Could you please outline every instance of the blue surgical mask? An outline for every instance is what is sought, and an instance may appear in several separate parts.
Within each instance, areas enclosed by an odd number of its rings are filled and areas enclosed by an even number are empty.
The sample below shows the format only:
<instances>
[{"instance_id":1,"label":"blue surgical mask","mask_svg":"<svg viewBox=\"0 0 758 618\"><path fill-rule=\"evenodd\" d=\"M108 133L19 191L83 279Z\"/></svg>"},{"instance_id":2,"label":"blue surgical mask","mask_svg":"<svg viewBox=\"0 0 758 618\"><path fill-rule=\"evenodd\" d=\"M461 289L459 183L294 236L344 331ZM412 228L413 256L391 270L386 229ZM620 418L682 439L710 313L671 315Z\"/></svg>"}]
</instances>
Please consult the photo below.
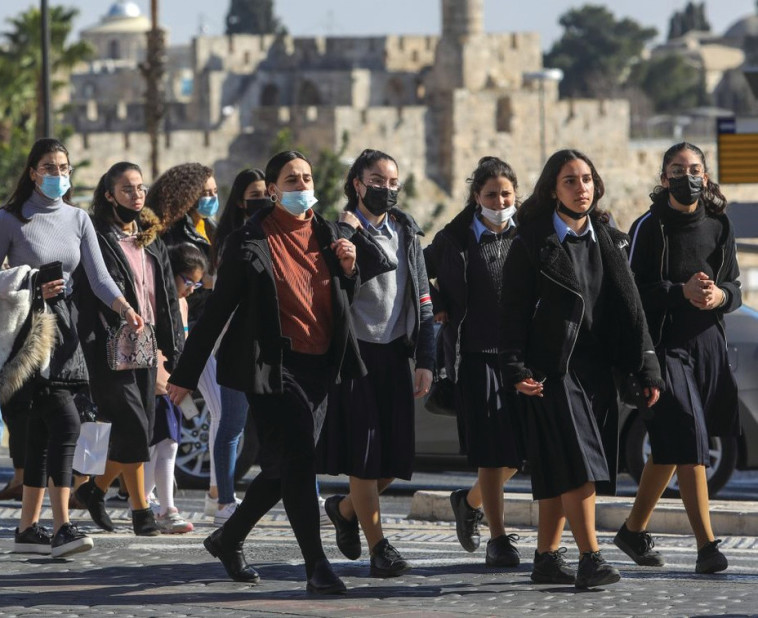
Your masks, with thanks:
<instances>
[{"instance_id":1,"label":"blue surgical mask","mask_svg":"<svg viewBox=\"0 0 758 618\"><path fill-rule=\"evenodd\" d=\"M318 201L314 194L314 190L305 190L303 191L298 191L282 192L280 203L287 211L296 216L303 214L312 208Z\"/></svg>"},{"instance_id":2,"label":"blue surgical mask","mask_svg":"<svg viewBox=\"0 0 758 618\"><path fill-rule=\"evenodd\" d=\"M197 206L197 210L200 215L205 218L212 217L217 213L219 206L218 196L212 196L210 197L201 197L198 202Z\"/></svg>"},{"instance_id":3,"label":"blue surgical mask","mask_svg":"<svg viewBox=\"0 0 758 618\"><path fill-rule=\"evenodd\" d=\"M71 185L69 177L61 175L57 176L51 175L43 175L40 187L40 191L47 197L52 200L60 198L70 189Z\"/></svg>"}]
</instances>

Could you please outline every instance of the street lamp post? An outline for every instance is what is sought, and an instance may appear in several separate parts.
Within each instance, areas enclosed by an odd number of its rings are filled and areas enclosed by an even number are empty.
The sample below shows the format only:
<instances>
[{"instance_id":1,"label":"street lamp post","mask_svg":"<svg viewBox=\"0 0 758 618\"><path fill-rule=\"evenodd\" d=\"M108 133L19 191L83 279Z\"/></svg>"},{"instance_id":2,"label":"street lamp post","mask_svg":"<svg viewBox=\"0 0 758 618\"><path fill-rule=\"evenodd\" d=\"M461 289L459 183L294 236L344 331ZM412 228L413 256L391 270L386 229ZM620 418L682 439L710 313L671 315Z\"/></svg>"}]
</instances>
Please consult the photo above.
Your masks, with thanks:
<instances>
[{"instance_id":1,"label":"street lamp post","mask_svg":"<svg viewBox=\"0 0 758 618\"><path fill-rule=\"evenodd\" d=\"M538 93L539 95L539 117L540 139L540 165L544 164L547 156L546 129L545 81L560 82L563 78L564 74L562 70L554 68L549 68L538 71L524 73L524 79L530 81L537 81L539 85Z\"/></svg>"}]
</instances>

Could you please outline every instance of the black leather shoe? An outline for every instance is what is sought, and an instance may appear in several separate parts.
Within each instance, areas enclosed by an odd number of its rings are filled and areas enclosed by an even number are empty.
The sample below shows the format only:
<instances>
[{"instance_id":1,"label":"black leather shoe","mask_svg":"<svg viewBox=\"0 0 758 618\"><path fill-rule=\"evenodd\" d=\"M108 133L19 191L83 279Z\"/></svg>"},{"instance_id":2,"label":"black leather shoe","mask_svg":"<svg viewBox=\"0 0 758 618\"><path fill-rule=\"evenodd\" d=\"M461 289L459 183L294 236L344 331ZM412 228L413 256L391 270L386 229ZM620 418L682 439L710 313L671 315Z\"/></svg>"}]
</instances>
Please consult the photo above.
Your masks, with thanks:
<instances>
[{"instance_id":1,"label":"black leather shoe","mask_svg":"<svg viewBox=\"0 0 758 618\"><path fill-rule=\"evenodd\" d=\"M260 581L260 577L253 567L247 564L242 548L241 542L232 547L224 547L220 540L223 528L220 528L215 531L203 541L204 548L213 556L218 558L221 562L230 578L236 581L256 584Z\"/></svg>"},{"instance_id":2,"label":"black leather shoe","mask_svg":"<svg viewBox=\"0 0 758 618\"><path fill-rule=\"evenodd\" d=\"M493 567L517 567L520 563L520 554L518 550L514 545L519 539L518 535L514 534L502 535L494 539L489 540L486 547L486 565Z\"/></svg>"},{"instance_id":3,"label":"black leather shoe","mask_svg":"<svg viewBox=\"0 0 758 618\"><path fill-rule=\"evenodd\" d=\"M533 569L530 577L534 583L547 584L574 584L576 575L575 571L568 565L563 556L567 551L565 547L561 547L554 551L549 551L540 553L535 550Z\"/></svg>"},{"instance_id":4,"label":"black leather shoe","mask_svg":"<svg viewBox=\"0 0 758 618\"><path fill-rule=\"evenodd\" d=\"M615 583L620 580L620 574L617 569L605 561L600 552L585 552L581 554L576 576L575 587L581 589L595 587Z\"/></svg>"},{"instance_id":5,"label":"black leather shoe","mask_svg":"<svg viewBox=\"0 0 758 618\"><path fill-rule=\"evenodd\" d=\"M105 508L104 500L105 494L95 483L94 478L90 478L90 480L80 486L74 493L76 499L86 507L94 523L102 529L110 532L114 530L114 526Z\"/></svg>"},{"instance_id":6,"label":"black leather shoe","mask_svg":"<svg viewBox=\"0 0 758 618\"><path fill-rule=\"evenodd\" d=\"M160 529L156 523L154 514L151 508L148 507L144 509L132 510L132 521L134 534L137 536L159 536L161 533Z\"/></svg>"},{"instance_id":7,"label":"black leather shoe","mask_svg":"<svg viewBox=\"0 0 758 618\"><path fill-rule=\"evenodd\" d=\"M346 594L347 590L345 585L340 578L336 575L327 559L322 559L315 564L312 574L308 577L306 589L309 592L317 594Z\"/></svg>"},{"instance_id":8,"label":"black leather shoe","mask_svg":"<svg viewBox=\"0 0 758 618\"><path fill-rule=\"evenodd\" d=\"M634 532L629 530L624 522L621 528L614 537L614 544L627 554L637 564L643 566L662 566L666 563L660 553L654 550L655 543L651 535L646 531Z\"/></svg>"},{"instance_id":9,"label":"black leather shoe","mask_svg":"<svg viewBox=\"0 0 758 618\"><path fill-rule=\"evenodd\" d=\"M710 574L722 571L728 568L728 563L727 559L722 552L718 549L718 545L723 541L715 540L708 543L698 550L696 566L696 573L701 574Z\"/></svg>"},{"instance_id":10,"label":"black leather shoe","mask_svg":"<svg viewBox=\"0 0 758 618\"><path fill-rule=\"evenodd\" d=\"M357 517L351 521L343 517L339 510L339 504L344 497L343 495L335 495L326 499L324 506L325 512L335 527L336 533L336 542L337 546L345 557L351 560L355 560L359 558L361 554L361 546L359 528Z\"/></svg>"},{"instance_id":11,"label":"black leather shoe","mask_svg":"<svg viewBox=\"0 0 758 618\"><path fill-rule=\"evenodd\" d=\"M385 578L398 576L411 568L410 566L394 547L390 545L386 538L378 542L373 549L371 553L370 568L370 574L375 577Z\"/></svg>"},{"instance_id":12,"label":"black leather shoe","mask_svg":"<svg viewBox=\"0 0 758 618\"><path fill-rule=\"evenodd\" d=\"M474 552L480 545L480 539L479 524L483 517L483 513L481 509L476 509L468 505L466 498L468 493L468 489L462 489L451 492L450 500L456 523L456 531L459 542L464 549L469 552Z\"/></svg>"}]
</instances>

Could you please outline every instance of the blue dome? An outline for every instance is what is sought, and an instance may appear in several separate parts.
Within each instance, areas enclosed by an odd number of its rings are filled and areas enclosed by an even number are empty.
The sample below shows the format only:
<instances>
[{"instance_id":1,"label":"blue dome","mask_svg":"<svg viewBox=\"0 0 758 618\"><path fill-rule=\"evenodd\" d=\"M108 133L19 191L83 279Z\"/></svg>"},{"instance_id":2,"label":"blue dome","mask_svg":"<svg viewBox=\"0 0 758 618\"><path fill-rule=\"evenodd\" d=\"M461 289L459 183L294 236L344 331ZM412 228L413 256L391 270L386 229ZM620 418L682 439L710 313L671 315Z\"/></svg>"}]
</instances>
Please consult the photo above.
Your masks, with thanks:
<instances>
[{"instance_id":1,"label":"blue dome","mask_svg":"<svg viewBox=\"0 0 758 618\"><path fill-rule=\"evenodd\" d=\"M138 5L134 2L123 0L119 0L112 5L106 14L106 18L129 18L138 17L141 15L141 11Z\"/></svg>"}]
</instances>

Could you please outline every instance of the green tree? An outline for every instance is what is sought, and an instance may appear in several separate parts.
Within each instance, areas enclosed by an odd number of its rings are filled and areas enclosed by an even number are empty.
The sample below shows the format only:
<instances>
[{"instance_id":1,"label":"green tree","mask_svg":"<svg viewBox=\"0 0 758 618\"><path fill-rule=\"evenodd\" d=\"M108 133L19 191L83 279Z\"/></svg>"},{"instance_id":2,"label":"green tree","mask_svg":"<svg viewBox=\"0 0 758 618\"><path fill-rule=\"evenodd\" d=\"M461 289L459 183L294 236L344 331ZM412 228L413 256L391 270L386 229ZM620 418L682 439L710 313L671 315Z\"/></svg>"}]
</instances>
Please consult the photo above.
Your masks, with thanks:
<instances>
[{"instance_id":1,"label":"green tree","mask_svg":"<svg viewBox=\"0 0 758 618\"><path fill-rule=\"evenodd\" d=\"M678 11L673 14L669 21L669 25L668 40L680 37L691 31L711 32L711 26L705 14L705 2L700 3L688 2L683 11Z\"/></svg>"},{"instance_id":2,"label":"green tree","mask_svg":"<svg viewBox=\"0 0 758 618\"><path fill-rule=\"evenodd\" d=\"M230 8L226 18L226 35L237 34L285 34L286 30L274 13L273 0L231 0Z\"/></svg>"},{"instance_id":3,"label":"green tree","mask_svg":"<svg viewBox=\"0 0 758 618\"><path fill-rule=\"evenodd\" d=\"M708 101L702 68L694 65L686 58L677 54L665 54L637 64L632 70L627 83L640 88L652 102L656 112L661 113L672 113L706 104Z\"/></svg>"},{"instance_id":4,"label":"green tree","mask_svg":"<svg viewBox=\"0 0 758 618\"><path fill-rule=\"evenodd\" d=\"M560 17L559 22L564 29L563 35L544 57L544 66L561 68L565 74L560 86L562 96L583 97L605 97L614 95L624 80L626 71L630 65L641 53L645 45L658 34L655 28L642 26L628 17L618 21L608 9L600 5L586 5L578 9L571 9Z\"/></svg>"}]
</instances>

